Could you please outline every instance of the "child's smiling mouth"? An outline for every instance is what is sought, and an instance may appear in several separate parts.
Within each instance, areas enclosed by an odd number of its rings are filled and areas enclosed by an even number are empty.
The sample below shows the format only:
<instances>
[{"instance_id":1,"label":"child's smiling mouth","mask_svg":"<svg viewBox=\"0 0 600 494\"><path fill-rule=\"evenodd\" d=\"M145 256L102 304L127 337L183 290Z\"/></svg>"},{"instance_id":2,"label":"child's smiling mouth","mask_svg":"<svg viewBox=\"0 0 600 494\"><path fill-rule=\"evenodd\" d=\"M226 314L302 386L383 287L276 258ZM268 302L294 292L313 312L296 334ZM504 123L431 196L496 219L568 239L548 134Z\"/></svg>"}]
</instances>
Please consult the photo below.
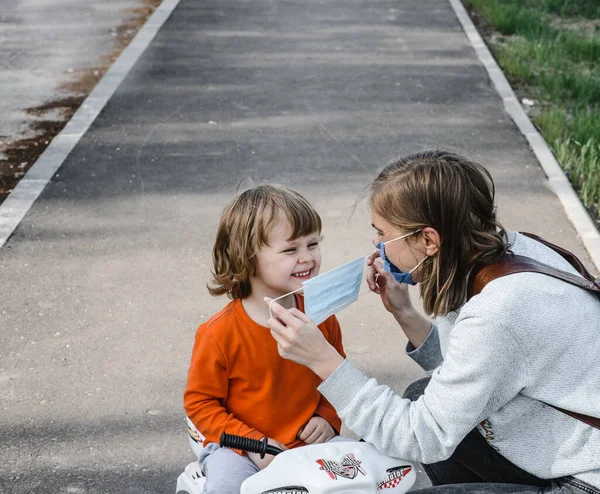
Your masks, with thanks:
<instances>
[{"instance_id":1,"label":"child's smiling mouth","mask_svg":"<svg viewBox=\"0 0 600 494\"><path fill-rule=\"evenodd\" d=\"M292 273L292 276L296 278L304 279L306 278L310 278L310 277L312 270L312 269L296 273Z\"/></svg>"}]
</instances>

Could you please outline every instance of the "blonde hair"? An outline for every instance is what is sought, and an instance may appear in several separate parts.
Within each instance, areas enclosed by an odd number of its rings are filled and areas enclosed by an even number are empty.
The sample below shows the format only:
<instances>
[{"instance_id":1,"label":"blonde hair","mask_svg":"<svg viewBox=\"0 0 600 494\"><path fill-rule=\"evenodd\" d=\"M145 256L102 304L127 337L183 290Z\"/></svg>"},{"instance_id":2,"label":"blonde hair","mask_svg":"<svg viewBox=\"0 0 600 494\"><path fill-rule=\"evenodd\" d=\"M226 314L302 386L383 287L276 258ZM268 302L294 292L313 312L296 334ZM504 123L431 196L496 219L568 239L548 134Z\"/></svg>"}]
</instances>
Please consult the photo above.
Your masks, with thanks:
<instances>
[{"instance_id":1,"label":"blonde hair","mask_svg":"<svg viewBox=\"0 0 600 494\"><path fill-rule=\"evenodd\" d=\"M420 289L425 311L436 316L446 314L459 308L466 300L469 270L477 262L494 262L504 255L508 249L505 230L496 218L495 197L495 188L490 174L483 166L453 153L435 150L415 154L393 160L385 167L371 185L370 204L372 210L403 232L412 232L428 227L434 228L439 234L441 243L437 255L426 260L422 266L423 278ZM410 238L418 239L422 231Z\"/></svg>"},{"instance_id":2,"label":"blonde hair","mask_svg":"<svg viewBox=\"0 0 600 494\"><path fill-rule=\"evenodd\" d=\"M213 261L212 280L207 286L211 295L218 296L225 294L232 299L248 297L251 293L250 277L256 273L256 254L263 245L268 245L269 232L282 215L291 225L292 233L291 240L314 233L320 234L322 225L320 216L305 198L297 192L279 185L264 184L245 191L233 199L225 209L220 221L212 254Z\"/></svg>"}]
</instances>

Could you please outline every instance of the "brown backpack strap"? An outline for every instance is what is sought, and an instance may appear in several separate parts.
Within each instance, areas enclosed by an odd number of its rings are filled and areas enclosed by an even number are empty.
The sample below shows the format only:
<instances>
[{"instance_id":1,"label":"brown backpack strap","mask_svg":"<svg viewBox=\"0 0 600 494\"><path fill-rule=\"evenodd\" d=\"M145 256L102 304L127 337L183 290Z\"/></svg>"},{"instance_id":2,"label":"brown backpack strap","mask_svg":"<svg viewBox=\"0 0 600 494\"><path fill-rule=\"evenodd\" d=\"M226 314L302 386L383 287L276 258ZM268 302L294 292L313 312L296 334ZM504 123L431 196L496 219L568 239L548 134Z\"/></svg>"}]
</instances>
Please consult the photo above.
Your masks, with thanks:
<instances>
[{"instance_id":1,"label":"brown backpack strap","mask_svg":"<svg viewBox=\"0 0 600 494\"><path fill-rule=\"evenodd\" d=\"M600 418L597 418L574 412L558 407L545 403L555 409L568 415L597 429L600 429Z\"/></svg>"},{"instance_id":2,"label":"brown backpack strap","mask_svg":"<svg viewBox=\"0 0 600 494\"><path fill-rule=\"evenodd\" d=\"M559 279L588 290L596 292L600 295L600 287L588 272L590 279L583 278L574 274L552 267L528 257L512 254L507 254L504 258L495 263L474 268L471 274L468 293L468 299L475 295L479 294L488 283L498 278L512 274L526 272L532 272L544 274Z\"/></svg>"},{"instance_id":3,"label":"brown backpack strap","mask_svg":"<svg viewBox=\"0 0 600 494\"><path fill-rule=\"evenodd\" d=\"M526 272L533 272L547 275L594 292L600 296L600 278L595 280L575 255L568 251L546 241L535 235L527 233L521 233L547 246L558 253L570 263L584 278L555 268L530 258L509 253L501 260L492 264L475 266L470 275L467 300L480 293L488 283L498 278L512 274ZM600 419L567 410L547 404L552 407L595 428L600 429Z\"/></svg>"},{"instance_id":4,"label":"brown backpack strap","mask_svg":"<svg viewBox=\"0 0 600 494\"><path fill-rule=\"evenodd\" d=\"M520 232L521 234L539 242L546 246L550 248L559 254L566 260L585 278L592 281L595 281L596 284L600 284L600 278L594 280L594 278L585 267L579 259L579 258L569 251L563 248L551 243L540 237L534 234L525 232Z\"/></svg>"}]
</instances>

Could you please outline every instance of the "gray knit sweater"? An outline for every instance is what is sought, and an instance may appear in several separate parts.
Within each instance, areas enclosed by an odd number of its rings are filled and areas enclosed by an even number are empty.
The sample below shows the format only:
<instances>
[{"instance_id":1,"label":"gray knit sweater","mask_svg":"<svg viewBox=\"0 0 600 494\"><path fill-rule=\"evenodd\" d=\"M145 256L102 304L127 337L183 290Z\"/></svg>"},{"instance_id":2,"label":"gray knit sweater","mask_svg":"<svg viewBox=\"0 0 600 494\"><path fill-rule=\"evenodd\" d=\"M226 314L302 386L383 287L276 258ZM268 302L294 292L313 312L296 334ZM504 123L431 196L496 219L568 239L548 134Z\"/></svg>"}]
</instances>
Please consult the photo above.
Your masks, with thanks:
<instances>
[{"instance_id":1,"label":"gray knit sweater","mask_svg":"<svg viewBox=\"0 0 600 494\"><path fill-rule=\"evenodd\" d=\"M565 282L538 273L519 273L494 280L459 310L437 319L425 342L417 350L409 344L407 353L432 376L424 396L412 403L394 394L390 388L367 377L347 359L318 389L334 406L347 427L388 455L427 464L447 459L469 431L476 427L494 448L519 467L541 478L554 478L571 475L600 489L600 431L548 406L542 402L600 418L600 302L595 295ZM540 243L510 231L509 242L514 253L527 256L567 271L576 272L560 256Z\"/></svg>"}]
</instances>

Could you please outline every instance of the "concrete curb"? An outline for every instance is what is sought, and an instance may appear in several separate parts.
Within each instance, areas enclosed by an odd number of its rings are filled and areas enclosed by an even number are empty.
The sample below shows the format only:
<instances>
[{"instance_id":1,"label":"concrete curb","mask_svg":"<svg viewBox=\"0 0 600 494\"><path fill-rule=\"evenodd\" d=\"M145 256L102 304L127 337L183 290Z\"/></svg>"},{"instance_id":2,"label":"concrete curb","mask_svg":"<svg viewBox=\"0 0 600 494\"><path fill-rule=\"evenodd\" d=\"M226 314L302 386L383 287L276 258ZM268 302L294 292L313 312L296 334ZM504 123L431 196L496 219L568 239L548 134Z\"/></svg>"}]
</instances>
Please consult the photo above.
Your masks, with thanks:
<instances>
[{"instance_id":1,"label":"concrete curb","mask_svg":"<svg viewBox=\"0 0 600 494\"><path fill-rule=\"evenodd\" d=\"M597 269L600 270L600 233L581 202L545 140L537 130L523 109L505 76L481 37L460 0L449 0L451 5L463 28L468 39L502 99L506 110L529 143L548 179L550 186L561 202L569 219L575 228Z\"/></svg>"},{"instance_id":2,"label":"concrete curb","mask_svg":"<svg viewBox=\"0 0 600 494\"><path fill-rule=\"evenodd\" d=\"M4 245L52 178L101 111L167 19L181 0L164 0L150 17L115 62L108 70L63 129L54 139L0 206L0 249Z\"/></svg>"}]
</instances>

